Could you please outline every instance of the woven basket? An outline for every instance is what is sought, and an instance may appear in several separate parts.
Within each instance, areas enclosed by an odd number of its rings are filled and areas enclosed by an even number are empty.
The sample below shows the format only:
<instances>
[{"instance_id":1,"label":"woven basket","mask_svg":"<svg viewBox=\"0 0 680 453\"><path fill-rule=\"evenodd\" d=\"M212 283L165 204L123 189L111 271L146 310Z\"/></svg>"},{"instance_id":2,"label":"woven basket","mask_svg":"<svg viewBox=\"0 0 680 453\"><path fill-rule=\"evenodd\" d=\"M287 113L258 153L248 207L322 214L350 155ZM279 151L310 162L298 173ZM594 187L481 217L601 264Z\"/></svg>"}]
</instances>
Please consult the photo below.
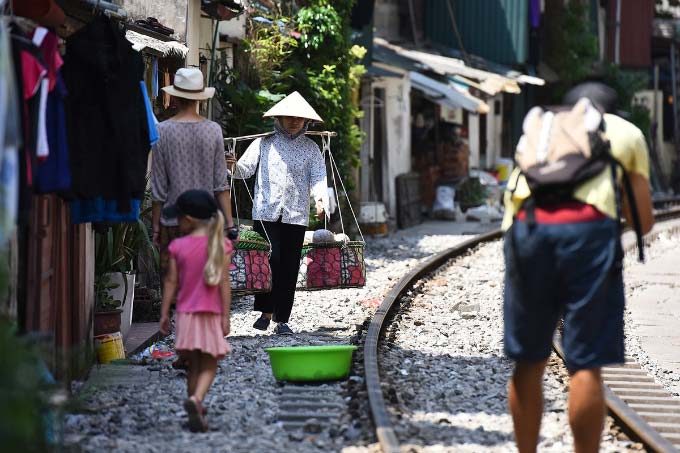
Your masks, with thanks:
<instances>
[{"instance_id":1,"label":"woven basket","mask_svg":"<svg viewBox=\"0 0 680 453\"><path fill-rule=\"evenodd\" d=\"M270 292L272 284L272 275L269 260L270 244L265 241L261 241L239 240L233 255L230 270L230 278L232 293L235 296L240 296Z\"/></svg>"},{"instance_id":2,"label":"woven basket","mask_svg":"<svg viewBox=\"0 0 680 453\"><path fill-rule=\"evenodd\" d=\"M351 241L349 242L339 242L308 244L303 247L297 283L297 290L317 290L339 288L357 288L365 286L366 280L366 274L363 251L365 244L359 241Z\"/></svg>"}]
</instances>

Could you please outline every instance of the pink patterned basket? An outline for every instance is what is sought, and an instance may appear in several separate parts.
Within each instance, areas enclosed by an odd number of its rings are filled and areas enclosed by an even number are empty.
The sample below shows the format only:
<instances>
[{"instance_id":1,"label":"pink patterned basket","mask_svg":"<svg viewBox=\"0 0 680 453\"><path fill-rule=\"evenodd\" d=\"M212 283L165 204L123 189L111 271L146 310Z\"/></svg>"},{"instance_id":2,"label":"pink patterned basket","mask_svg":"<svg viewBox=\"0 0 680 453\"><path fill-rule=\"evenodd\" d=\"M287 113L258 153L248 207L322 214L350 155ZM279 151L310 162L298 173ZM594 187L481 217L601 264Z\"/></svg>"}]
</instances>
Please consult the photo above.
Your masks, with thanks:
<instances>
[{"instance_id":1,"label":"pink patterned basket","mask_svg":"<svg viewBox=\"0 0 680 453\"><path fill-rule=\"evenodd\" d=\"M364 242L353 241L348 243L341 242L314 244L310 244L303 247L297 284L297 290L317 290L337 288L356 288L365 286L366 280L366 273L363 254Z\"/></svg>"},{"instance_id":2,"label":"pink patterned basket","mask_svg":"<svg viewBox=\"0 0 680 453\"><path fill-rule=\"evenodd\" d=\"M239 296L270 292L272 284L272 275L269 260L269 251L267 250L248 248L239 248L237 244L237 247L233 254L230 269L230 275L232 295ZM244 245L241 240L238 245Z\"/></svg>"}]
</instances>

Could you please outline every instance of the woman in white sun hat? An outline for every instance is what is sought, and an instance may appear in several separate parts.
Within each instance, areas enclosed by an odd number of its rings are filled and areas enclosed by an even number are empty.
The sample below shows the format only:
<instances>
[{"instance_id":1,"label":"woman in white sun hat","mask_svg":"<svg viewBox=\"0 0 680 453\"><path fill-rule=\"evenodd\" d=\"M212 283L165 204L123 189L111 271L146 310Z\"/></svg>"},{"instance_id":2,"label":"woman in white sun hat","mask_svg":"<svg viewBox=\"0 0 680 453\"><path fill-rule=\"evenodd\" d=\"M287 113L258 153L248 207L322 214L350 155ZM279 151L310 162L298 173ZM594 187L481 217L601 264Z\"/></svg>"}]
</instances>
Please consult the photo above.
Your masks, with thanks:
<instances>
[{"instance_id":1,"label":"woman in white sun hat","mask_svg":"<svg viewBox=\"0 0 680 453\"><path fill-rule=\"evenodd\" d=\"M252 216L255 221L255 230L264 236L263 225L273 247L270 262L272 273L272 289L270 293L255 295L255 311L263 312L253 327L260 330L267 330L271 321L276 322L275 333L285 335L293 334L288 324L292 309L304 235L309 223L309 207L310 193L314 197L317 218L322 218L328 211L328 197L326 168L323 157L316 143L304 135L311 122L324 122L298 92L293 92L265 113L264 117L275 117L275 133L252 142L236 165L234 176L245 180L257 172L256 178Z\"/></svg>"},{"instance_id":2,"label":"woman in white sun hat","mask_svg":"<svg viewBox=\"0 0 680 453\"><path fill-rule=\"evenodd\" d=\"M178 114L158 125L160 140L152 148L152 160L151 183L153 215L153 237L161 252L161 271L163 275L167 272L168 256L167 248L170 242L180 235L177 218L169 218L162 215L162 209L175 203L180 194L188 190L204 190L214 194L226 219L226 226L230 231L232 239L234 234L231 207L229 180L225 158L222 129L218 124L197 114L197 103L215 96L215 87L205 87L202 72L196 68L181 68L175 74L173 84L162 88L166 92L172 96L178 106Z\"/></svg>"}]
</instances>

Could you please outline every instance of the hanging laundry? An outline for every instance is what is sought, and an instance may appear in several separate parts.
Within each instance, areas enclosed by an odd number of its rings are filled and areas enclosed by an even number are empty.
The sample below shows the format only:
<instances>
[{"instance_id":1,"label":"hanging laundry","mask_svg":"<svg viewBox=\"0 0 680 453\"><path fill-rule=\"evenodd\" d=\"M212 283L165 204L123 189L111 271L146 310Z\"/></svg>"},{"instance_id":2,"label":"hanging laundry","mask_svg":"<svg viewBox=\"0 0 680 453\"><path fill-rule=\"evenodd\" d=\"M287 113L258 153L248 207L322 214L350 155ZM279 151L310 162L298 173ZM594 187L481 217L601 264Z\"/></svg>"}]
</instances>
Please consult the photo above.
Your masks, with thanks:
<instances>
[{"instance_id":1,"label":"hanging laundry","mask_svg":"<svg viewBox=\"0 0 680 453\"><path fill-rule=\"evenodd\" d=\"M141 201L137 199L130 200L130 206L131 208L129 212L122 213L118 211L118 202L109 200L109 201L100 198L92 200L77 200L70 203L70 208L71 222L75 224L107 222L112 223L125 223L136 222L139 218Z\"/></svg>"},{"instance_id":2,"label":"hanging laundry","mask_svg":"<svg viewBox=\"0 0 680 453\"><path fill-rule=\"evenodd\" d=\"M153 67L150 56L143 59L145 64L144 78L143 82L145 83L147 93L152 93Z\"/></svg>"},{"instance_id":3,"label":"hanging laundry","mask_svg":"<svg viewBox=\"0 0 680 453\"><path fill-rule=\"evenodd\" d=\"M49 84L49 93L46 108L46 123L48 144L50 152L47 159L38 163L36 178L36 193L64 193L70 190L71 184L71 178L66 130L66 118L64 108L64 101L66 97L66 90L60 72L63 62L58 50L58 38L54 32L48 32L43 38L40 44L43 59L47 68L47 77Z\"/></svg>"},{"instance_id":4,"label":"hanging laundry","mask_svg":"<svg viewBox=\"0 0 680 453\"><path fill-rule=\"evenodd\" d=\"M149 126L149 132L150 146L154 145L158 142L159 138L159 134L157 126L158 122L153 112L153 111L144 82L140 82L141 89L142 91L146 109L148 128Z\"/></svg>"},{"instance_id":5,"label":"hanging laundry","mask_svg":"<svg viewBox=\"0 0 680 453\"><path fill-rule=\"evenodd\" d=\"M48 77L49 70L46 66L45 71L45 78L41 81L37 133L36 154L39 159L46 159L49 154L49 148L47 136L46 119L47 98L50 90L50 81ZM34 31L32 41L35 46L39 49L48 31L45 27L37 27ZM45 61L43 53L43 62Z\"/></svg>"},{"instance_id":6,"label":"hanging laundry","mask_svg":"<svg viewBox=\"0 0 680 453\"><path fill-rule=\"evenodd\" d=\"M166 110L170 105L170 96L167 92L163 91L163 106ZM166 68L164 72L163 77L163 86L168 86L171 84L170 75Z\"/></svg>"},{"instance_id":7,"label":"hanging laundry","mask_svg":"<svg viewBox=\"0 0 680 453\"><path fill-rule=\"evenodd\" d=\"M151 93L151 99L154 100L158 97L158 91L159 87L158 78L158 58L154 56L152 59L152 70Z\"/></svg>"},{"instance_id":8,"label":"hanging laundry","mask_svg":"<svg viewBox=\"0 0 680 453\"><path fill-rule=\"evenodd\" d=\"M18 151L19 175L18 225L28 225L30 213L36 163L36 153L38 138L38 131L40 99L40 91L42 87L42 81L47 74L39 50L30 39L26 38L24 31L15 24L10 24L12 57L16 87L14 93L18 99L22 143Z\"/></svg>"},{"instance_id":9,"label":"hanging laundry","mask_svg":"<svg viewBox=\"0 0 680 453\"><path fill-rule=\"evenodd\" d=\"M135 51L118 26L105 16L100 16L67 39L62 73L69 95L66 100L66 110L73 191L76 198L83 200L94 200L99 198L116 201L117 212L128 213L133 209L130 199L142 199L146 186L147 163L149 150L149 130L145 105L139 83L143 79L144 67L141 55Z\"/></svg>"},{"instance_id":10,"label":"hanging laundry","mask_svg":"<svg viewBox=\"0 0 680 453\"><path fill-rule=\"evenodd\" d=\"M0 125L0 247L4 246L8 238L12 235L17 222L19 195L19 148L21 141L20 107L17 96L18 90L16 83L9 37L9 31L5 21L0 20L0 118L4 118Z\"/></svg>"}]
</instances>

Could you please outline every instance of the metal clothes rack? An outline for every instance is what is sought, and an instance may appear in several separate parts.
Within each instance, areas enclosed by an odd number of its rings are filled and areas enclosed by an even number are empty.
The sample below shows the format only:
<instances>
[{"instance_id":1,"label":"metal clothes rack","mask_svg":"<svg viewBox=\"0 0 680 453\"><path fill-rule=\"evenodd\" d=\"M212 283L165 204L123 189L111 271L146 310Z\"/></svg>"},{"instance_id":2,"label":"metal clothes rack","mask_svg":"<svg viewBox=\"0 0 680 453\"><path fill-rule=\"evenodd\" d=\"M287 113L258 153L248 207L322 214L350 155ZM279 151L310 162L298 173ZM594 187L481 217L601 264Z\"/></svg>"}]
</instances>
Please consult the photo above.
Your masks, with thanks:
<instances>
[{"instance_id":1,"label":"metal clothes rack","mask_svg":"<svg viewBox=\"0 0 680 453\"><path fill-rule=\"evenodd\" d=\"M91 6L95 9L101 10L105 15L109 17L124 20L122 19L127 19L127 11L123 8L111 2L104 0L80 0L80 2Z\"/></svg>"}]
</instances>

